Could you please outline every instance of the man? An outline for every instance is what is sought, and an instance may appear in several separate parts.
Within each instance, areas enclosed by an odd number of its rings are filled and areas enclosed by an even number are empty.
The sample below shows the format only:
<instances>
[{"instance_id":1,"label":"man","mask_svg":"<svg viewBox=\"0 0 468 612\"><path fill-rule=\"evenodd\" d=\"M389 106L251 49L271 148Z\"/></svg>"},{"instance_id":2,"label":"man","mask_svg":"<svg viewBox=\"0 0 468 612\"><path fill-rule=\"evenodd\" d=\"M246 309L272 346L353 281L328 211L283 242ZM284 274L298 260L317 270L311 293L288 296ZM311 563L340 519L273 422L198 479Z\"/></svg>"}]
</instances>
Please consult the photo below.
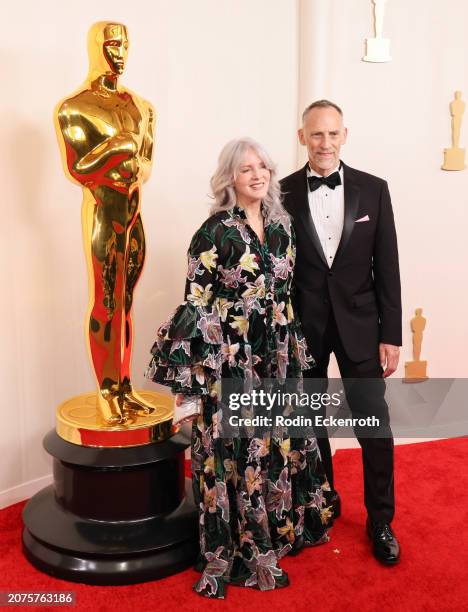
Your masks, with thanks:
<instances>
[{"instance_id":1,"label":"man","mask_svg":"<svg viewBox=\"0 0 468 612\"><path fill-rule=\"evenodd\" d=\"M297 257L295 271L295 299L303 330L317 366L306 374L325 391L327 383L327 370L331 352L335 354L345 390L347 401L353 416L375 415L381 422L380 433L374 436L368 431L354 429L362 450L364 474L364 496L368 515L366 529L373 542L373 553L378 560L389 565L397 563L400 555L398 542L390 526L394 513L393 468L393 439L389 424L388 407L384 399L385 385L383 378L391 375L397 368L401 341L401 301L397 241L388 186L384 180L349 167L340 161L340 150L347 137L341 109L330 101L320 100L307 107L303 114L303 126L298 132L300 143L307 147L309 161L305 167L281 180L285 207L292 216L297 236ZM334 487L332 456L326 428L317 428L316 432L323 462L332 491L329 499L336 519L341 513L341 501Z\"/></svg>"}]
</instances>

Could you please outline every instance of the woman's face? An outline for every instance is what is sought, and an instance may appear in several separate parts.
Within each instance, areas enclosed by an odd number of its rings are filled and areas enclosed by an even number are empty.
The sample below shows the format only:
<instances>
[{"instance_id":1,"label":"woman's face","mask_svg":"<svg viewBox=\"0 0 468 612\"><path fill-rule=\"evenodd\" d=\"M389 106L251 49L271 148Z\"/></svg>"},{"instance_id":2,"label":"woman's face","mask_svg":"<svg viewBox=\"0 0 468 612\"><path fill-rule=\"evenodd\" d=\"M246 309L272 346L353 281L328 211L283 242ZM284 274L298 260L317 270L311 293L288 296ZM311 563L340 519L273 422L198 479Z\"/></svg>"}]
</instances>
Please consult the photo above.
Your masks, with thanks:
<instances>
[{"instance_id":1,"label":"woman's face","mask_svg":"<svg viewBox=\"0 0 468 612\"><path fill-rule=\"evenodd\" d=\"M237 176L234 182L234 187L239 205L251 204L262 200L267 194L270 182L270 171L266 166L262 159L252 149L248 149L243 158L238 170Z\"/></svg>"}]
</instances>

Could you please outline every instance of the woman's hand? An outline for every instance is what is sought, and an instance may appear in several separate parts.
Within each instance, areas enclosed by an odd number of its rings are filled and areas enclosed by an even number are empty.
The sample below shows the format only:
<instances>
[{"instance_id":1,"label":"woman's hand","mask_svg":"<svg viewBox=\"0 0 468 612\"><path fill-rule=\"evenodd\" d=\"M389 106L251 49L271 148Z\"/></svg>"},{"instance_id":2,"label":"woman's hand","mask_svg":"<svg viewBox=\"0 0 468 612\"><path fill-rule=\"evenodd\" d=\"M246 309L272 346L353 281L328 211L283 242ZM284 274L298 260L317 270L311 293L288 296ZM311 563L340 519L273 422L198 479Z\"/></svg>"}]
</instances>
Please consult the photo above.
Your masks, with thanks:
<instances>
[{"instance_id":1,"label":"woman's hand","mask_svg":"<svg viewBox=\"0 0 468 612\"><path fill-rule=\"evenodd\" d=\"M175 395L173 425L180 425L198 417L200 413L201 401L198 396L186 396L180 392Z\"/></svg>"}]
</instances>

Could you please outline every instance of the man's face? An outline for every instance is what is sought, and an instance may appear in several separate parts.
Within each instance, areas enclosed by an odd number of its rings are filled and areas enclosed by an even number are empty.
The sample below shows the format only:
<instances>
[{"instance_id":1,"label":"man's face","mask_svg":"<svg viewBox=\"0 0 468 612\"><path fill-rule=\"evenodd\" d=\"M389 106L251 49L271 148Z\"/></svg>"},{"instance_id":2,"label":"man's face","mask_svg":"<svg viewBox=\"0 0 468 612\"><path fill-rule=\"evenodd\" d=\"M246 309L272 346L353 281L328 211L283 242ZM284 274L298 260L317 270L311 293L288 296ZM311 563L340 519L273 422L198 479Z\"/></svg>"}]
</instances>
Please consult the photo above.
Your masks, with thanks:
<instances>
[{"instance_id":1,"label":"man's face","mask_svg":"<svg viewBox=\"0 0 468 612\"><path fill-rule=\"evenodd\" d=\"M343 119L339 112L333 107L325 107L323 108L314 108L309 111L306 116L302 128L298 130L298 134L300 143L307 147L309 162L312 169L323 176L327 176L339 163L341 146L346 142L347 130L343 125Z\"/></svg>"},{"instance_id":2,"label":"man's face","mask_svg":"<svg viewBox=\"0 0 468 612\"><path fill-rule=\"evenodd\" d=\"M123 73L128 52L128 40L126 30L120 26L113 26L105 30L105 34L103 46L104 56L113 73L119 75Z\"/></svg>"}]
</instances>

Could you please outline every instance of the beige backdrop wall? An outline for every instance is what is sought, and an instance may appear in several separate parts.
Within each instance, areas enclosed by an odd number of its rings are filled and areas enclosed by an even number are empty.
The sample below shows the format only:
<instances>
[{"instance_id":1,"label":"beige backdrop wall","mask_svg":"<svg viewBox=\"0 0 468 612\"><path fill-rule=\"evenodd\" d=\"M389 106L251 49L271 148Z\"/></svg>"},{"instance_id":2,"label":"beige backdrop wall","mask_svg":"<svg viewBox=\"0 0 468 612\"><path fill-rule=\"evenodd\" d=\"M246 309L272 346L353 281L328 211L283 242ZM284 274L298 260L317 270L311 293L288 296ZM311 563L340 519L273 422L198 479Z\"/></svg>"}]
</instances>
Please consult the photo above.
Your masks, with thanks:
<instances>
[{"instance_id":1,"label":"beige backdrop wall","mask_svg":"<svg viewBox=\"0 0 468 612\"><path fill-rule=\"evenodd\" d=\"M466 32L468 5L462 0L441 2L437 0L387 1L384 34L391 38L392 63L372 64L359 61L364 54L364 38L371 35L371 3L364 0L330 0L326 2L302 0L300 4L301 39L299 104L301 108L312 99L328 97L342 105L349 134L342 156L348 164L388 179L393 201L398 231L402 278L405 333L402 361L411 357L409 323L416 307L421 306L428 319L422 358L430 359L430 374L439 377L467 377L468 369L465 347L468 343L468 292L466 288L468 204L468 172L442 172L443 147L450 146L450 119L448 108L455 89L461 89L468 100L468 39ZM468 146L468 111L462 129L462 146Z\"/></svg>"},{"instance_id":2,"label":"beige backdrop wall","mask_svg":"<svg viewBox=\"0 0 468 612\"><path fill-rule=\"evenodd\" d=\"M465 237L468 218L468 172L441 173L442 148L449 145L448 103L455 88L463 89L468 99L468 41L464 32L468 11L462 0L440 3L436 0L389 1L384 28L392 39L393 62L384 66L360 63L364 38L370 35L370 3L366 0L238 0L160 1L134 3L137 13L128 8L128 2L81 2L79 15L72 5L46 0L36 7L11 6L2 44L1 158L5 192L0 205L6 222L0 243L2 298L1 415L0 507L25 498L50 480L51 461L41 447L42 437L54 424L54 408L66 398L94 387L84 347L83 318L86 307L86 273L80 233L80 190L63 177L51 119L54 103L81 83L87 66L85 38L89 24L100 19L116 19L127 23L132 42L124 83L156 104L158 115L154 172L143 193L143 213L148 245L147 263L135 297L136 336L133 367L134 383L147 386L142 375L156 328L182 298L185 269L185 253L190 236L208 214L208 182L221 146L232 137L248 134L263 142L277 161L281 176L292 171L304 160L294 138L299 110L312 99L326 95L343 105L350 134L342 157L348 164L389 179L400 239L405 322L416 306L423 306L429 322L423 348L432 376L466 376L468 368L463 352L468 342ZM410 335L406 329L403 359L410 357ZM468 142L468 127L462 129L462 144Z\"/></svg>"},{"instance_id":3,"label":"beige backdrop wall","mask_svg":"<svg viewBox=\"0 0 468 612\"><path fill-rule=\"evenodd\" d=\"M404 377L404 361L412 358L409 323L415 308L421 306L428 320L421 358L429 360L429 375L435 377L468 377L466 350L468 343L468 292L466 287L468 208L468 172L444 172L440 170L443 159L443 148L450 146L450 118L448 106L456 89L464 91L464 99L468 101L468 38L466 34L468 6L464 0L433 0L387 0L383 34L391 39L392 63L372 64L360 61L365 52L364 39L372 35L372 6L370 0L301 0L299 4L300 48L299 110L312 100L324 97L337 101L343 108L349 133L341 158L349 165L388 179L398 231L403 297L403 345L399 369L395 376ZM468 146L468 109L462 129L461 146ZM336 447L357 445L353 439L336 441ZM298 150L298 163L305 163L305 153L301 146ZM339 372L334 364L333 373Z\"/></svg>"},{"instance_id":4,"label":"beige backdrop wall","mask_svg":"<svg viewBox=\"0 0 468 612\"><path fill-rule=\"evenodd\" d=\"M101 19L119 19L128 25L131 44L124 83L154 103L158 114L154 171L144 190L142 206L148 246L146 268L135 296L136 339L133 368L134 382L141 385L154 333L159 323L182 298L186 247L195 228L206 218L208 210L208 183L223 143L236 136L250 135L263 142L275 157L283 174L295 165L296 154L294 133L297 104L297 3L263 0L137 1L63 3L58 0L46 0L37 5L12 4L2 40L1 163L4 191L0 204L5 225L0 243L2 300L1 409L0 506L24 498L48 482L52 464L42 448L42 436L54 425L54 408L66 398L95 387L85 351L83 322L87 299L86 268L82 251L80 221L81 190L65 179L53 130L52 111L57 101L80 85L87 72L86 37L90 24Z\"/></svg>"}]
</instances>

